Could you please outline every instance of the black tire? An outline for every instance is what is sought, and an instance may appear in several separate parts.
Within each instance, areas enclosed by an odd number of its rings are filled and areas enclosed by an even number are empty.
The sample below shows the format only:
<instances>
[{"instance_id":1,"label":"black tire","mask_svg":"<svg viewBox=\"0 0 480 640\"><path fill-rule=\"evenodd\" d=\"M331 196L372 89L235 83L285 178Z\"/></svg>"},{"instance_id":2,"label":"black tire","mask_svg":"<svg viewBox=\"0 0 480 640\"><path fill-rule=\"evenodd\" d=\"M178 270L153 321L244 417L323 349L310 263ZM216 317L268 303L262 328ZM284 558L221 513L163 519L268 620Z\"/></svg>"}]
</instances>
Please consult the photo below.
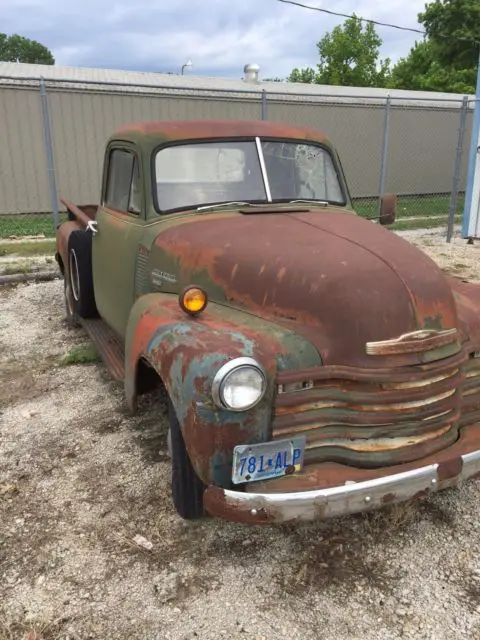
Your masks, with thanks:
<instances>
[{"instance_id":1,"label":"black tire","mask_svg":"<svg viewBox=\"0 0 480 640\"><path fill-rule=\"evenodd\" d=\"M205 487L194 470L187 452L184 440L174 407L169 400L170 439L172 462L172 497L174 505L179 515L184 519L188 520L201 518L205 516L203 504L203 495Z\"/></svg>"},{"instance_id":2,"label":"black tire","mask_svg":"<svg viewBox=\"0 0 480 640\"><path fill-rule=\"evenodd\" d=\"M92 261L92 234L87 231L74 231L70 234L68 244L68 263L66 271L68 279L66 287L71 292L71 302L72 314L82 318L88 318L97 317L98 313L95 301L93 284Z\"/></svg>"}]
</instances>

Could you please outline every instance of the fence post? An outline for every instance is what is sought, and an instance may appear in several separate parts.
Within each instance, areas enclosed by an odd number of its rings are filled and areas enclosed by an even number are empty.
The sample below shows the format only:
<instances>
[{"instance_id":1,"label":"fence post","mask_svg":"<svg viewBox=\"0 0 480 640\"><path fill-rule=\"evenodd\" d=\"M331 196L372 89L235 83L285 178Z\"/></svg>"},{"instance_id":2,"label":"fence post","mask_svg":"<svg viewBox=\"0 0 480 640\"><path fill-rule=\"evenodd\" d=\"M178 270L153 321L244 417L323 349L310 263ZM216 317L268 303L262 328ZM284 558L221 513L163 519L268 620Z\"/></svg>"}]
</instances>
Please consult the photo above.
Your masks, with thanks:
<instances>
[{"instance_id":1,"label":"fence post","mask_svg":"<svg viewBox=\"0 0 480 640\"><path fill-rule=\"evenodd\" d=\"M57 192L55 171L51 133L49 111L46 87L45 81L42 75L40 79L40 94L42 111L45 149L47 163L49 184L51 204L55 229L59 226L59 212Z\"/></svg>"},{"instance_id":2,"label":"fence post","mask_svg":"<svg viewBox=\"0 0 480 640\"><path fill-rule=\"evenodd\" d=\"M380 215L380 199L385 191L385 187L387 167L387 159L389 147L390 122L391 104L391 96L388 94L385 106L384 123L383 140L381 161L379 190L378 209L378 215Z\"/></svg>"},{"instance_id":3,"label":"fence post","mask_svg":"<svg viewBox=\"0 0 480 640\"><path fill-rule=\"evenodd\" d=\"M452 192L450 197L449 214L447 229L447 243L451 242L453 235L455 220L455 216L458 203L458 195L461 171L461 167L463 155L463 150L465 138L466 126L468 107L468 97L464 96L461 109L457 141L456 153L453 176Z\"/></svg>"},{"instance_id":4,"label":"fence post","mask_svg":"<svg viewBox=\"0 0 480 640\"><path fill-rule=\"evenodd\" d=\"M262 120L267 120L268 116L267 91L264 88L262 91L261 117Z\"/></svg>"}]
</instances>

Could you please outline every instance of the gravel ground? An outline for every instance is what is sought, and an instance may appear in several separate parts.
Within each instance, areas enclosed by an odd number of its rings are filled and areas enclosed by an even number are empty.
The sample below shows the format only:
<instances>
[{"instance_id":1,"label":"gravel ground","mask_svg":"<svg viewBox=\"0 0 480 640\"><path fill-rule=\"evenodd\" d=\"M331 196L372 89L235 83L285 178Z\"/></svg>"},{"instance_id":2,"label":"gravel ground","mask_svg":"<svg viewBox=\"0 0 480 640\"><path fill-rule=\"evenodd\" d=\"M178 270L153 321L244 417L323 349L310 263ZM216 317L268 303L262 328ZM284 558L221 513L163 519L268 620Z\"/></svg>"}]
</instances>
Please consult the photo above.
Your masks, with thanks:
<instances>
[{"instance_id":1,"label":"gravel ground","mask_svg":"<svg viewBox=\"0 0 480 640\"><path fill-rule=\"evenodd\" d=\"M121 386L109 381L102 364L59 366L60 359L75 345L87 344L81 330L68 328L63 321L62 282L57 281L0 290L0 640L103 639L114 640L261 639L274 638L315 639L480 638L480 520L477 514L480 495L479 483L473 481L425 500L364 515L296 527L256 528L211 519L185 524L174 512L170 499L165 410L161 396L146 398L139 414L132 418L126 409ZM457 239L450 247L434 234L404 233L413 242L423 245L429 254L453 272L480 281L480 249ZM142 536L153 545L149 551L136 536Z\"/></svg>"}]
</instances>

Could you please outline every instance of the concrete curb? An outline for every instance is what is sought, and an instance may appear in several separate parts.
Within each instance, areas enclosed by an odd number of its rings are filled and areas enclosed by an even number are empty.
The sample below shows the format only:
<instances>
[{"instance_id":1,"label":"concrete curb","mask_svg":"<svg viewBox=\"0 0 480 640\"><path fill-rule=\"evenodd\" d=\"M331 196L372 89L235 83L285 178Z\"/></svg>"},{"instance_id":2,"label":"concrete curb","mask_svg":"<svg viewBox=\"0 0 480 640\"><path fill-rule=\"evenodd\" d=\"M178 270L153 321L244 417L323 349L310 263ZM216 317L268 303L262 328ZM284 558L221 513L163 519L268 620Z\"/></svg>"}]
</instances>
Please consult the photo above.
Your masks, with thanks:
<instances>
[{"instance_id":1,"label":"concrete curb","mask_svg":"<svg viewBox=\"0 0 480 640\"><path fill-rule=\"evenodd\" d=\"M0 275L0 286L4 285L27 282L42 282L51 281L56 279L60 279L62 276L60 272L54 271L56 272L44 272L22 273L7 275Z\"/></svg>"}]
</instances>

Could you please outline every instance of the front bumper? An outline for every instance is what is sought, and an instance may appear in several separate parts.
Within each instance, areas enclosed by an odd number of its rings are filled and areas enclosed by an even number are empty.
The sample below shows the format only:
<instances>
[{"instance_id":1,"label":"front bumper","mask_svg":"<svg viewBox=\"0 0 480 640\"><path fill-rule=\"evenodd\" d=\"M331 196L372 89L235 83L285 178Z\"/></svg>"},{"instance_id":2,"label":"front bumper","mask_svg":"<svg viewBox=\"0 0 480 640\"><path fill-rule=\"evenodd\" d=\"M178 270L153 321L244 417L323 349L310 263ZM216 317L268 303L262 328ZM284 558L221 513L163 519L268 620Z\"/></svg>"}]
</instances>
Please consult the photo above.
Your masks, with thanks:
<instances>
[{"instance_id":1,"label":"front bumper","mask_svg":"<svg viewBox=\"0 0 480 640\"><path fill-rule=\"evenodd\" d=\"M235 521L256 524L269 524L308 521L346 515L373 509L390 504L422 497L432 492L456 485L467 479L480 476L480 449L462 455L395 474L358 482L353 482L337 486L307 491L282 493L253 493L233 491L210 485L206 490L204 496L205 509L209 514Z\"/></svg>"}]
</instances>

